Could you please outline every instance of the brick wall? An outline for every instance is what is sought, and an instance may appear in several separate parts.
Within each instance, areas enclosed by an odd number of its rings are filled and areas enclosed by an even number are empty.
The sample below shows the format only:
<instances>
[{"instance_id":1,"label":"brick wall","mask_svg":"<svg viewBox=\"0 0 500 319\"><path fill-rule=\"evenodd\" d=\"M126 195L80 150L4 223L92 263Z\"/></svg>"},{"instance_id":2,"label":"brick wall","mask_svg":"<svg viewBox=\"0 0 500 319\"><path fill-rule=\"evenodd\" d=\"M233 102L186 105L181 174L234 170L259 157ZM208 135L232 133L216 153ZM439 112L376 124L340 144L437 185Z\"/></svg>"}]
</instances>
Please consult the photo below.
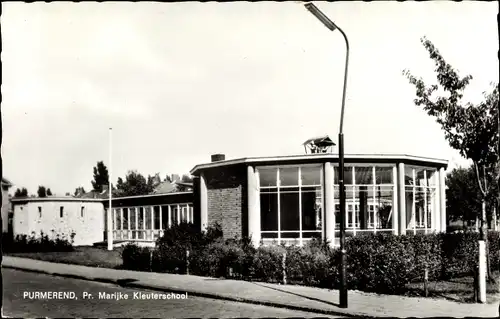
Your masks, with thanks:
<instances>
[{"instance_id":1,"label":"brick wall","mask_svg":"<svg viewBox=\"0 0 500 319\"><path fill-rule=\"evenodd\" d=\"M211 169L204 172L207 184L208 216L208 224L212 225L218 222L222 227L224 238L240 238L247 234L247 218L246 189L247 185L246 176L246 169L244 165L229 166Z\"/></svg>"}]
</instances>

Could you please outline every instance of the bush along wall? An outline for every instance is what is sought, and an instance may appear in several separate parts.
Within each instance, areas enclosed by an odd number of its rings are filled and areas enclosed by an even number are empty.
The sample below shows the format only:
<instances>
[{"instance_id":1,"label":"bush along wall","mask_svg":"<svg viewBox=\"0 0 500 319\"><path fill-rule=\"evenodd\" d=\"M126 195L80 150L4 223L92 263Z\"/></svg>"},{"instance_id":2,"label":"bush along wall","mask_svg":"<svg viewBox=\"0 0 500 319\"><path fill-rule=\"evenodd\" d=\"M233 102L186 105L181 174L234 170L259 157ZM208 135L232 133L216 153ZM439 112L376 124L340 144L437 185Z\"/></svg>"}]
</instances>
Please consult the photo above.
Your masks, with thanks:
<instances>
[{"instance_id":1,"label":"bush along wall","mask_svg":"<svg viewBox=\"0 0 500 319\"><path fill-rule=\"evenodd\" d=\"M164 236L158 239L155 250L129 245L123 250L123 266L127 269L173 273L261 281L265 282L298 284L333 289L339 288L339 250L330 248L328 244L319 240L313 240L302 246L290 246L276 245L253 247L248 239L236 240L223 240L220 227L216 225L203 233L196 230L194 225L182 224L166 231ZM427 271L429 280L447 279L471 274L477 262L478 233L440 233L397 236L390 234L374 234L363 236L351 237L346 240L347 260L348 288L364 291L391 294L401 294L405 292L407 284L413 282L422 282ZM500 233L489 231L488 236L489 254L492 270L500 265L499 248Z\"/></svg>"},{"instance_id":2,"label":"bush along wall","mask_svg":"<svg viewBox=\"0 0 500 319\"><path fill-rule=\"evenodd\" d=\"M30 236L26 235L18 235L14 237L4 233L2 237L2 247L4 252L9 253L21 253L44 252L56 252L73 251L74 238L76 234L72 232L70 235L62 234L57 234L53 233L51 237L47 233L41 232L38 236L34 231Z\"/></svg>"}]
</instances>

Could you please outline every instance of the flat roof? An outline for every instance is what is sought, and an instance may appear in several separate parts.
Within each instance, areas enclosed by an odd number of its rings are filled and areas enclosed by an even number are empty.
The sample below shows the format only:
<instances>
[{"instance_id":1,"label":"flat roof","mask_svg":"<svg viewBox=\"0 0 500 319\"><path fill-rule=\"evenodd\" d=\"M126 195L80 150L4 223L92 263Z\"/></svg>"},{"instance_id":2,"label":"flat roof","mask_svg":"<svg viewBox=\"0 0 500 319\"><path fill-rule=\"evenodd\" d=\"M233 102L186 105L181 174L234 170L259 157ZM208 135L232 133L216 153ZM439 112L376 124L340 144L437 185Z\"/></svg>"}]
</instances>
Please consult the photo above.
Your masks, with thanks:
<instances>
[{"instance_id":1,"label":"flat roof","mask_svg":"<svg viewBox=\"0 0 500 319\"><path fill-rule=\"evenodd\" d=\"M11 198L11 202L39 202L56 201L61 202L59 201L72 202L108 202L109 198L89 198L67 197L42 197L44 198L36 197L20 197L18 198ZM112 201L126 199L149 198L154 197L171 196L178 195L192 194L192 191L185 192L177 192L157 194L142 195L121 197L111 197Z\"/></svg>"},{"instance_id":2,"label":"flat roof","mask_svg":"<svg viewBox=\"0 0 500 319\"><path fill-rule=\"evenodd\" d=\"M129 199L142 198L158 197L165 196L181 195L186 194L190 194L194 193L191 191L187 191L189 192L178 192L162 193L158 194L140 195L133 196L119 197L112 197L112 201L113 200ZM109 198L105 198L107 199L101 199L101 201L109 201Z\"/></svg>"},{"instance_id":3,"label":"flat roof","mask_svg":"<svg viewBox=\"0 0 500 319\"><path fill-rule=\"evenodd\" d=\"M251 157L220 161L196 165L189 173L193 175L200 170L238 164L254 164L274 162L282 164L286 164L288 162L298 162L296 161L306 162L310 160L325 160L323 161L332 160L338 161L339 155L330 153L320 153L316 154L295 155L283 156L261 157ZM356 160L371 161L369 160L378 161L384 160L391 161L410 161L435 164L446 168L448 164L447 160L442 159L425 157L403 154L345 154L344 156L345 160L351 161Z\"/></svg>"},{"instance_id":4,"label":"flat roof","mask_svg":"<svg viewBox=\"0 0 500 319\"><path fill-rule=\"evenodd\" d=\"M63 197L41 197L43 198L37 197L18 197L16 198L11 198L12 203L13 202L48 202L52 201L57 202L100 202L103 200L101 199L87 198Z\"/></svg>"}]
</instances>

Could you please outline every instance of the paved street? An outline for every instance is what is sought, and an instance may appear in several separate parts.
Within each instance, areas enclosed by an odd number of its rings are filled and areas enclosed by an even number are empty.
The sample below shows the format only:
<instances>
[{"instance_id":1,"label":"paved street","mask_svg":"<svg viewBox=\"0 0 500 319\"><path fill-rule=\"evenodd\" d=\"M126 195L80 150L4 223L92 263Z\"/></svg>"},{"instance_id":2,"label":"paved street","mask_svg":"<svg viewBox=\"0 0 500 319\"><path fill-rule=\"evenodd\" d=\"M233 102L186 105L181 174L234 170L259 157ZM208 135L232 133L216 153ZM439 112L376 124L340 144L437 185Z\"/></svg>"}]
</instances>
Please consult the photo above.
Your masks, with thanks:
<instances>
[{"instance_id":1,"label":"paved street","mask_svg":"<svg viewBox=\"0 0 500 319\"><path fill-rule=\"evenodd\" d=\"M114 285L27 272L9 269L3 269L4 287L4 315L12 317L128 317L205 317L319 317L325 316L316 314L256 305L187 296L184 300L133 300L134 293L150 293L154 291L122 288ZM43 292L52 292L74 292L77 299L70 300L52 299L48 300L32 299L22 296L28 293ZM129 300L107 300L99 299L99 293L121 293L129 296ZM92 297L83 298L84 292L89 293Z\"/></svg>"}]
</instances>

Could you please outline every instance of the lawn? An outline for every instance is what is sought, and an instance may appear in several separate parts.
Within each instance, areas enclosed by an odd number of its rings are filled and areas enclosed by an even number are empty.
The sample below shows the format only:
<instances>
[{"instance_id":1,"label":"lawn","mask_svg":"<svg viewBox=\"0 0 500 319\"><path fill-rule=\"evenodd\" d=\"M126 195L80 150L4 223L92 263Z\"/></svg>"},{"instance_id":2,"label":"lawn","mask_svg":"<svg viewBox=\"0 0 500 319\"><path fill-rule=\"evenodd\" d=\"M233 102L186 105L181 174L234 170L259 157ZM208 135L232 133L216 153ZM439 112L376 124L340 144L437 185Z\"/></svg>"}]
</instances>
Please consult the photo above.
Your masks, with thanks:
<instances>
[{"instance_id":1,"label":"lawn","mask_svg":"<svg viewBox=\"0 0 500 319\"><path fill-rule=\"evenodd\" d=\"M428 284L429 297L434 298L445 299L465 303L474 303L474 297L473 278L469 275L468 277L456 278L445 281L433 281ZM487 302L491 303L499 301L500 273L497 271L492 274L495 281L487 281ZM408 285L408 296L424 296L424 287L423 283L413 283Z\"/></svg>"},{"instance_id":2,"label":"lawn","mask_svg":"<svg viewBox=\"0 0 500 319\"><path fill-rule=\"evenodd\" d=\"M112 251L106 250L108 249L89 246L80 246L75 247L74 251L66 252L20 253L5 253L5 255L10 256L20 257L46 261L70 264L74 264L93 267L110 268L119 268L122 264L121 252L123 248L116 248Z\"/></svg>"}]
</instances>

